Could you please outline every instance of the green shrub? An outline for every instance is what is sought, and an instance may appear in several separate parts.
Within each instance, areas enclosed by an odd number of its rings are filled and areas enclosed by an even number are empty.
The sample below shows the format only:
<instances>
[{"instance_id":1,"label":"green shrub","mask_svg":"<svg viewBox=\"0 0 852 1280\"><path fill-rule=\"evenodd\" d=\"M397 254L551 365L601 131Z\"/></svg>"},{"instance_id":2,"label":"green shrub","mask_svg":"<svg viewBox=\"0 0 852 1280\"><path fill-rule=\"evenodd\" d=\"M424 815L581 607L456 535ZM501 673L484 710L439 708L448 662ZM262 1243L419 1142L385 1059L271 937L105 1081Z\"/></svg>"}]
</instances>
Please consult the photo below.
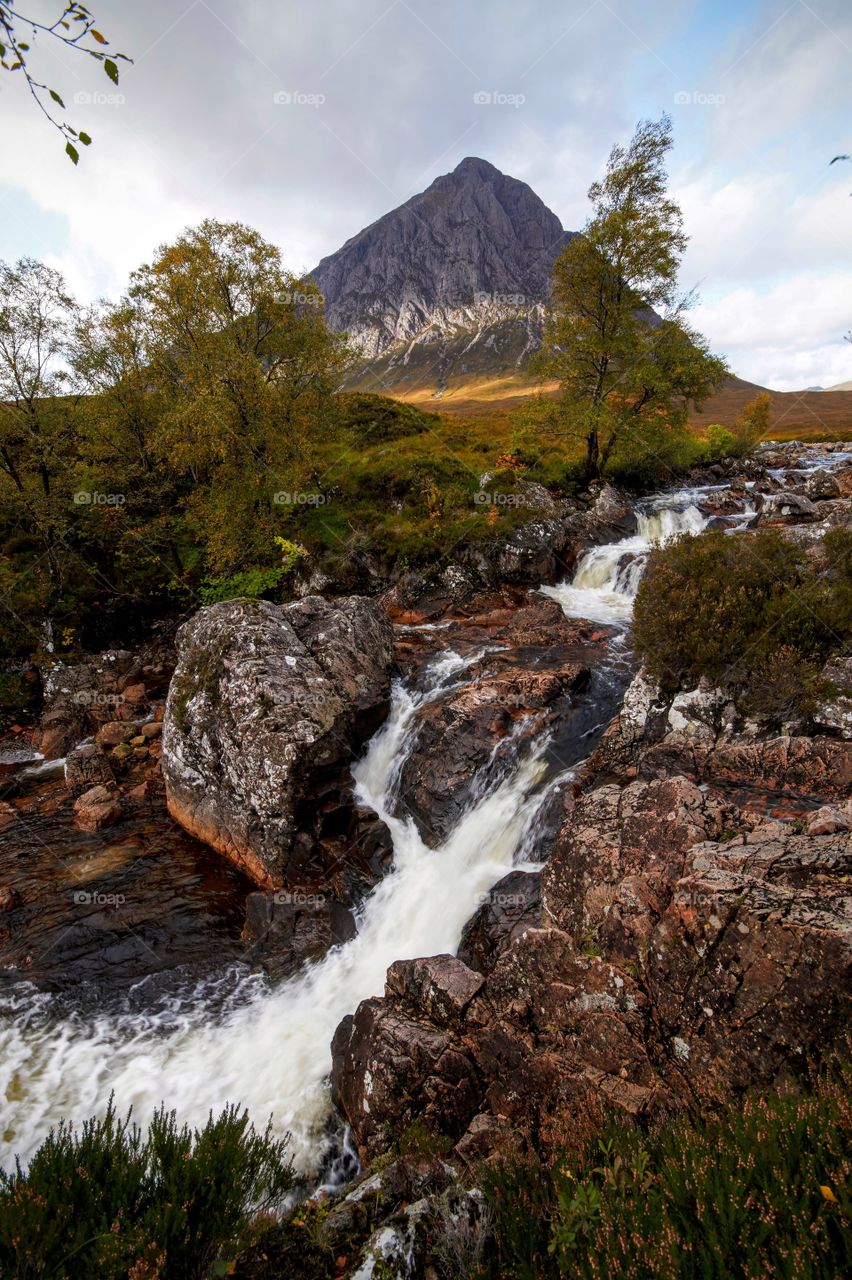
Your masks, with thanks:
<instances>
[{"instance_id":1,"label":"green shrub","mask_svg":"<svg viewBox=\"0 0 852 1280\"><path fill-rule=\"evenodd\" d=\"M721 424L715 423L709 425L707 429L707 448L709 460L718 460L729 456L736 450L737 440L735 435Z\"/></svg>"},{"instance_id":2,"label":"green shrub","mask_svg":"<svg viewBox=\"0 0 852 1280\"><path fill-rule=\"evenodd\" d=\"M710 1119L681 1118L645 1136L634 1126L613 1125L584 1151L557 1152L549 1166L517 1159L483 1171L482 1184L493 1213L499 1258L492 1275L512 1280L568 1276L575 1280L828 1280L849 1274L852 1209L848 1184L852 1152L848 1071L836 1079L823 1079L813 1091L766 1096L750 1095Z\"/></svg>"},{"instance_id":3,"label":"green shrub","mask_svg":"<svg viewBox=\"0 0 852 1280\"><path fill-rule=\"evenodd\" d=\"M0 1274L22 1280L50 1277L54 1280L127 1280L202 1280L222 1253L233 1256L254 1213L279 1204L296 1183L285 1140L255 1131L246 1114L230 1106L195 1133L177 1125L174 1113L158 1110L145 1137L137 1126L117 1117L111 1101L104 1118L86 1121L80 1134L65 1122L50 1133L25 1171L18 1162L15 1174L0 1173Z\"/></svg>"},{"instance_id":4,"label":"green shrub","mask_svg":"<svg viewBox=\"0 0 852 1280\"><path fill-rule=\"evenodd\" d=\"M695 687L703 676L720 685L741 691L769 669L774 656L785 650L787 663L792 656L806 665L820 661L843 644L846 634L840 616L844 586L843 557L837 554L837 579L834 583L809 560L806 552L774 529L730 538L723 530L709 530L695 536L685 536L652 551L645 576L639 588L634 614L634 637L637 651L654 677L669 691Z\"/></svg>"}]
</instances>

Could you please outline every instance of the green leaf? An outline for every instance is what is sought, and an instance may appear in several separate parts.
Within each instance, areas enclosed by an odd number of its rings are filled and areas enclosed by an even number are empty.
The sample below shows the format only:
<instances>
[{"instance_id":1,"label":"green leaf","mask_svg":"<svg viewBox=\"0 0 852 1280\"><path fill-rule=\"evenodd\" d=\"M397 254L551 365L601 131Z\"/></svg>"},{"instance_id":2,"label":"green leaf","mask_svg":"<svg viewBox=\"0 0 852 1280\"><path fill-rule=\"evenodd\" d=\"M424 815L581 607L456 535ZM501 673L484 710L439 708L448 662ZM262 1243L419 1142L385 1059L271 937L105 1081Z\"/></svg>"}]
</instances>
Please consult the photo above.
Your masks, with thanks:
<instances>
[{"instance_id":1,"label":"green leaf","mask_svg":"<svg viewBox=\"0 0 852 1280\"><path fill-rule=\"evenodd\" d=\"M64 109L66 108L64 102L58 93L55 90L51 89L49 91L50 97Z\"/></svg>"},{"instance_id":2,"label":"green leaf","mask_svg":"<svg viewBox=\"0 0 852 1280\"><path fill-rule=\"evenodd\" d=\"M70 141L68 141L65 148L66 152L76 166L79 160L79 154L77 150Z\"/></svg>"},{"instance_id":3,"label":"green leaf","mask_svg":"<svg viewBox=\"0 0 852 1280\"><path fill-rule=\"evenodd\" d=\"M104 69L108 77L113 83L117 85L119 80L119 74L117 65L112 59L105 59L104 64Z\"/></svg>"},{"instance_id":4,"label":"green leaf","mask_svg":"<svg viewBox=\"0 0 852 1280\"><path fill-rule=\"evenodd\" d=\"M86 133L82 131L78 135L79 140L82 144L87 146L91 144L92 138Z\"/></svg>"}]
</instances>

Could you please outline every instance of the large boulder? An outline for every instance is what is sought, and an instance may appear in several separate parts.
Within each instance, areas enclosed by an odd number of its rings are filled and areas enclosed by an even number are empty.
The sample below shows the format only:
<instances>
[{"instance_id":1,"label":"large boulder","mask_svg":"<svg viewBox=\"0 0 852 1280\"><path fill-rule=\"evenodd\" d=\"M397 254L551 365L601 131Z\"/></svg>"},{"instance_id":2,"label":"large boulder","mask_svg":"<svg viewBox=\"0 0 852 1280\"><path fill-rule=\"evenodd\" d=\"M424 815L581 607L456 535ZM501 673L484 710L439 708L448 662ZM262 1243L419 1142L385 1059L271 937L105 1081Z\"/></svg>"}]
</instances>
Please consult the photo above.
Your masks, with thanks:
<instances>
[{"instance_id":1,"label":"large boulder","mask_svg":"<svg viewBox=\"0 0 852 1280\"><path fill-rule=\"evenodd\" d=\"M273 889L290 884L307 857L317 818L328 807L328 786L339 781L354 752L374 732L387 712L392 662L392 627L386 614L376 602L356 596L329 602L320 597L310 597L289 605L240 599L205 607L181 627L177 637L178 661L168 694L163 736L162 765L170 813L185 829L225 855L263 887ZM343 815L334 815L338 831L345 825Z\"/></svg>"}]
</instances>

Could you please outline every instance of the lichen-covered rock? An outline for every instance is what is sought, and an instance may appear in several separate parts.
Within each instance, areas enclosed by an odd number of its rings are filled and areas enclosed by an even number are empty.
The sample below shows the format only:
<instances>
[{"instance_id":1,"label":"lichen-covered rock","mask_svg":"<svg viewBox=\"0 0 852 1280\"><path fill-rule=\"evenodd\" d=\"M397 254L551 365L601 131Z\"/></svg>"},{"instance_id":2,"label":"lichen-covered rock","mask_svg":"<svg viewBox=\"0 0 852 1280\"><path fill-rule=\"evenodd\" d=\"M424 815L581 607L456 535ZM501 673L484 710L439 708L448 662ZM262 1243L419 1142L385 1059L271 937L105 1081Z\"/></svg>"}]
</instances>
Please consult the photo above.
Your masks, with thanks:
<instances>
[{"instance_id":1,"label":"lichen-covered rock","mask_svg":"<svg viewBox=\"0 0 852 1280\"><path fill-rule=\"evenodd\" d=\"M839 657L827 662L821 673L821 679L829 683L832 692L822 700L817 708L814 719L819 727L838 733L843 739L852 739L852 657Z\"/></svg>"},{"instance_id":2,"label":"lichen-covered rock","mask_svg":"<svg viewBox=\"0 0 852 1280\"><path fill-rule=\"evenodd\" d=\"M579 799L568 816L543 876L543 928L528 927L505 948L480 983L465 968L449 971L446 956L407 964L388 982L384 998L365 1001L338 1031L333 1048L336 1095L362 1152L374 1157L415 1114L431 1128L457 1139L456 1156L473 1163L512 1141L528 1139L546 1156L548 1126L557 1128L588 1108L615 1107L632 1116L647 1115L756 1085L765 1086L806 1069L815 1057L844 1053L849 1022L852 967L852 903L847 886L852 854L852 803L814 811L806 824L769 820L713 797L684 777L600 788ZM445 1001L440 991L460 985L461 998Z\"/></svg>"},{"instance_id":3,"label":"lichen-covered rock","mask_svg":"<svg viewBox=\"0 0 852 1280\"><path fill-rule=\"evenodd\" d=\"M178 662L169 690L164 726L162 764L170 813L180 824L245 870L264 888L281 888L287 883L295 838L315 816L310 810L321 781L346 763L387 714L392 658L392 628L385 612L373 601L353 596L330 603L316 596L286 606L241 599L202 608L178 632Z\"/></svg>"}]
</instances>

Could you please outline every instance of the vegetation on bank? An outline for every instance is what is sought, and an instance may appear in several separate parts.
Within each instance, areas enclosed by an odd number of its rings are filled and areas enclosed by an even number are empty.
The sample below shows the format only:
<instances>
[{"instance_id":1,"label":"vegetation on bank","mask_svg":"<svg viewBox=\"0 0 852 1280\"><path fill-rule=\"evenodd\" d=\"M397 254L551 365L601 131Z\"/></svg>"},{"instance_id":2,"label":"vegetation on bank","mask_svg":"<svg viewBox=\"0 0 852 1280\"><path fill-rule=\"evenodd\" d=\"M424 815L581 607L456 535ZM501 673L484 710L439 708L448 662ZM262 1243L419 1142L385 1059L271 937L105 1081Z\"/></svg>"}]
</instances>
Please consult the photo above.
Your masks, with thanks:
<instances>
[{"instance_id":1,"label":"vegetation on bank","mask_svg":"<svg viewBox=\"0 0 852 1280\"><path fill-rule=\"evenodd\" d=\"M727 426L700 442L686 430L687 406L705 395L725 373L699 336L685 326L672 290L683 239L679 211L667 195L664 158L671 144L670 122L641 125L629 147L614 149L606 175L591 191L595 216L557 262L554 312L547 354L563 389L542 419L536 399L515 418L455 422L373 395L339 394L352 353L326 325L317 286L286 271L279 250L243 224L204 220L133 272L123 297L85 309L74 300L58 272L31 259L0 267L0 644L14 659L25 660L46 646L59 655L130 641L156 618L241 592L286 599L296 568L355 585L371 579L364 561L381 577L448 556L461 544L499 539L528 518L530 481L567 495L603 474L640 488L663 484L700 459L732 452L737 442ZM667 307L663 320L650 317L648 306ZM604 299L586 322L589 299Z\"/></svg>"},{"instance_id":2,"label":"vegetation on bank","mask_svg":"<svg viewBox=\"0 0 852 1280\"><path fill-rule=\"evenodd\" d=\"M223 1254L230 1258L250 1237L251 1223L261 1214L280 1207L296 1183L285 1141L255 1130L245 1113L231 1106L198 1131L178 1126L174 1113L159 1110L145 1134L128 1119L120 1119L111 1103L104 1117L86 1122L80 1133L64 1123L44 1141L26 1170L0 1174L0 1274L20 1280L129 1280L197 1280L226 1271L215 1269Z\"/></svg>"},{"instance_id":3,"label":"vegetation on bank","mask_svg":"<svg viewBox=\"0 0 852 1280\"><path fill-rule=\"evenodd\" d=\"M852 1128L848 1071L839 1071L802 1090L749 1095L708 1118L678 1116L645 1131L630 1121L586 1117L547 1135L547 1157L511 1155L481 1167L472 1178L486 1198L479 1226L466 1232L438 1197L428 1228L427 1252L439 1280L705 1280L834 1280L847 1273L852 1209L848 1184L852 1162ZM368 1198L351 1218L351 1240L323 1232L333 1200L301 1202L271 1226L270 1213L296 1185L284 1143L257 1132L232 1108L193 1136L161 1111L144 1137L110 1110L104 1120L88 1122L81 1135L64 1126L43 1144L28 1169L0 1179L0 1271L16 1280L82 1280L96 1274L104 1280L161 1280L228 1275L283 1280L329 1280L351 1274L369 1237L393 1209L385 1203L380 1220L371 1219ZM421 1134L375 1165L374 1173L392 1159L433 1159L442 1146L435 1137Z\"/></svg>"},{"instance_id":4,"label":"vegetation on bank","mask_svg":"<svg viewBox=\"0 0 852 1280\"><path fill-rule=\"evenodd\" d=\"M819 674L827 658L848 652L852 638L852 531L840 526L828 533L817 553L784 537L779 530L766 529L731 537L723 530L708 530L698 535L682 537L652 551L637 597L633 623L634 646L653 677L668 691L695 688L702 677L732 692L744 712L776 724L811 714L820 698L831 694Z\"/></svg>"},{"instance_id":5,"label":"vegetation on bank","mask_svg":"<svg viewBox=\"0 0 852 1280\"><path fill-rule=\"evenodd\" d=\"M483 1184L493 1213L497 1258L478 1272L483 1279L538 1280L567 1276L575 1280L782 1280L834 1280L848 1273L850 1262L852 1127L848 1072L836 1079L825 1079L811 1092L748 1097L709 1120L681 1118L645 1134L631 1124L567 1136L550 1161L513 1159L485 1172Z\"/></svg>"}]
</instances>

